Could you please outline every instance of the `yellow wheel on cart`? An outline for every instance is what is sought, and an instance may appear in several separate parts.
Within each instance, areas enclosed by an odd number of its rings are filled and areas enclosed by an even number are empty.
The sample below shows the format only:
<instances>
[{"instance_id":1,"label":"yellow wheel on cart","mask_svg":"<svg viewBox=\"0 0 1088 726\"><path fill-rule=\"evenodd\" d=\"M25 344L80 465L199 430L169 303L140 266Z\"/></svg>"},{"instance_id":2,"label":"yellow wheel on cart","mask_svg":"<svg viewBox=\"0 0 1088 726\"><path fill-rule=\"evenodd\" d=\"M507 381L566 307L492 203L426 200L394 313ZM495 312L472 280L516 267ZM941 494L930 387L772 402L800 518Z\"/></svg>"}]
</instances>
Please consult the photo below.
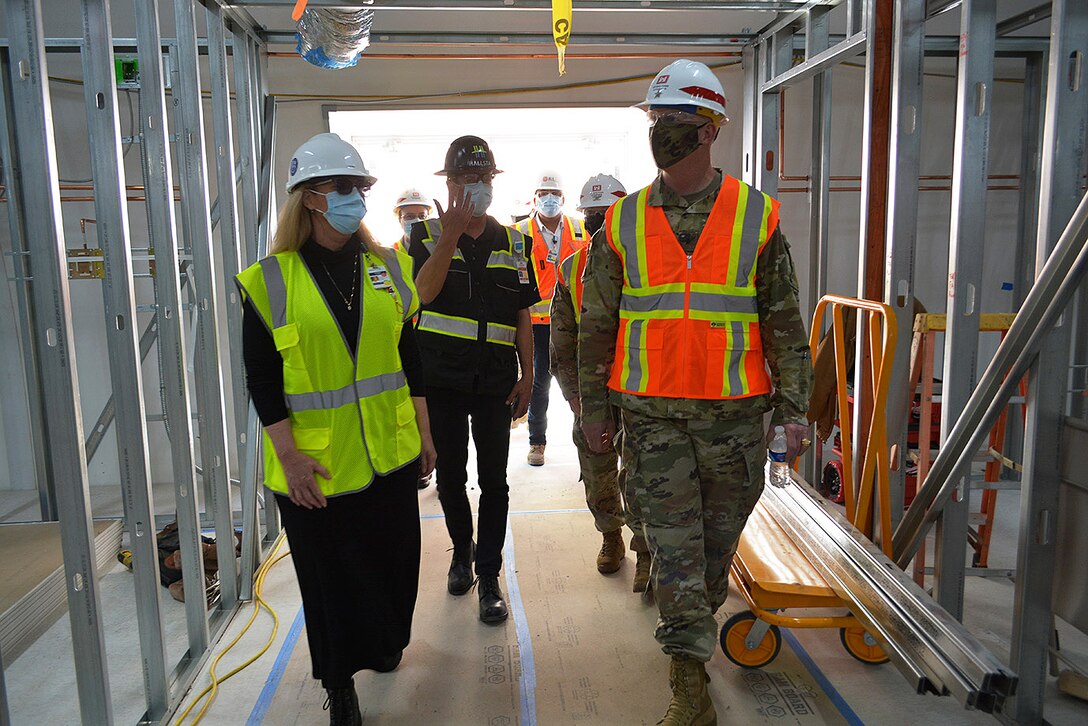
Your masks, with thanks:
<instances>
[{"instance_id":1,"label":"yellow wheel on cart","mask_svg":"<svg viewBox=\"0 0 1088 726\"><path fill-rule=\"evenodd\" d=\"M754 669L763 667L773 661L780 651L782 639L780 629L772 624L756 648L750 650L746 644L746 639L757 620L756 616L747 610L729 618L722 626L720 637L720 645L727 658L741 667Z\"/></svg>"},{"instance_id":2,"label":"yellow wheel on cart","mask_svg":"<svg viewBox=\"0 0 1088 726\"><path fill-rule=\"evenodd\" d=\"M860 626L854 626L840 629L840 639L847 652L861 662L872 665L879 665L888 662L889 658L876 640L866 629Z\"/></svg>"}]
</instances>

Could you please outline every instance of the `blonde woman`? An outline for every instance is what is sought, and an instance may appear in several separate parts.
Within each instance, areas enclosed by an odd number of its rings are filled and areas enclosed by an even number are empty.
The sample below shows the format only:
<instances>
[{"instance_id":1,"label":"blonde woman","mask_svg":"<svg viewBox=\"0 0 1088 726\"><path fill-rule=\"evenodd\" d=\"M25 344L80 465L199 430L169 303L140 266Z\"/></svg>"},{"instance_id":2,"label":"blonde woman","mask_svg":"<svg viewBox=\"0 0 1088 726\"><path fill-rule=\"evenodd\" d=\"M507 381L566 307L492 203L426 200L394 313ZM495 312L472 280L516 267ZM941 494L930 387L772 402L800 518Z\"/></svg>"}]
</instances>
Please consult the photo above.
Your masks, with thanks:
<instances>
[{"instance_id":1,"label":"blonde woman","mask_svg":"<svg viewBox=\"0 0 1088 726\"><path fill-rule=\"evenodd\" d=\"M419 356L410 321L419 306L407 255L377 245L362 221L366 211L365 194L374 182L355 149L334 134L318 134L299 147L290 164L287 192L270 255L247 269L236 278L244 299L243 343L247 385L264 429L264 484L274 492L288 538L302 596L314 676L327 688L331 725L357 726L362 720L352 676L359 670L395 670L409 641L418 584L420 541L416 478L433 470L435 455L430 433Z\"/></svg>"}]
</instances>

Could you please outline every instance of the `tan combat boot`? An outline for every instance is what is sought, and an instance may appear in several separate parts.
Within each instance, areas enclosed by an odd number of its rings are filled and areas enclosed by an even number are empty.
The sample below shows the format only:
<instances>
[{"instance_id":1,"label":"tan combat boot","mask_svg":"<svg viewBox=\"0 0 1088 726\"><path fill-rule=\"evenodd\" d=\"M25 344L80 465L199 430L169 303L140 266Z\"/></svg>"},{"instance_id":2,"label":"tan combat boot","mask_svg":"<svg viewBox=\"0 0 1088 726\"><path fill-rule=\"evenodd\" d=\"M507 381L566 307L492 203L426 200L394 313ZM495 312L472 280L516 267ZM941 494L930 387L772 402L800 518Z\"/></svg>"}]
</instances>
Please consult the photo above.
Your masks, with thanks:
<instances>
[{"instance_id":1,"label":"tan combat boot","mask_svg":"<svg viewBox=\"0 0 1088 726\"><path fill-rule=\"evenodd\" d=\"M688 658L673 656L669 680L673 695L665 716L658 722L658 726L717 726L716 712L707 687L709 680L704 663Z\"/></svg>"},{"instance_id":2,"label":"tan combat boot","mask_svg":"<svg viewBox=\"0 0 1088 726\"><path fill-rule=\"evenodd\" d=\"M597 569L602 574L610 574L616 572L620 567L624 559L625 551L621 530L617 529L612 531L603 533L603 543L597 558Z\"/></svg>"},{"instance_id":3,"label":"tan combat boot","mask_svg":"<svg viewBox=\"0 0 1088 726\"><path fill-rule=\"evenodd\" d=\"M543 466L545 462L544 451L545 453L545 445L541 444L532 444L527 457L528 464L532 466Z\"/></svg>"},{"instance_id":4,"label":"tan combat boot","mask_svg":"<svg viewBox=\"0 0 1088 726\"><path fill-rule=\"evenodd\" d=\"M638 552L637 555L636 567L633 582L633 592L638 593L644 592L649 588L650 573L650 569L652 558L650 552Z\"/></svg>"}]
</instances>

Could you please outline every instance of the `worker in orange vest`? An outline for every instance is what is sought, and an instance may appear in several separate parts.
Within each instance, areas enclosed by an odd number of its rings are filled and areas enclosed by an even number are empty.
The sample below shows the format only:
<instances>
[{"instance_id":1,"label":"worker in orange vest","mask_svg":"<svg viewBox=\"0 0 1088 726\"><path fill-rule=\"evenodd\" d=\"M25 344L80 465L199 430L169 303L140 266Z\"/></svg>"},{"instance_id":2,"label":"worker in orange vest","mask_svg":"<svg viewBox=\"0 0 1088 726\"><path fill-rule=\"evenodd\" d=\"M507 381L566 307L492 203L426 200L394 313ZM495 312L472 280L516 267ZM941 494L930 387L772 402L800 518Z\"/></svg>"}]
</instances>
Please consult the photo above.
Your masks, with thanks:
<instances>
[{"instance_id":1,"label":"worker in orange vest","mask_svg":"<svg viewBox=\"0 0 1088 726\"><path fill-rule=\"evenodd\" d=\"M660 173L652 184L614 203L589 249L578 332L579 382L583 431L591 449L607 452L615 432L610 406L620 407L628 483L639 504L652 559L651 582L660 614L654 635L671 661L672 700L660 725L693 726L717 723L705 667L718 643L715 614L727 597L729 567L744 525L764 486L768 436L762 418L772 410L771 425L786 428L788 462L803 451L812 368L793 264L780 226L777 200L711 166L711 148L727 115L721 81L702 63L678 59L653 79L643 105L651 122L650 147Z\"/></svg>"},{"instance_id":2,"label":"worker in orange vest","mask_svg":"<svg viewBox=\"0 0 1088 726\"><path fill-rule=\"evenodd\" d=\"M565 199L558 174L546 172L540 176L534 196L534 212L516 225L516 229L533 240L529 259L534 268L541 300L530 309L534 338L534 373L532 397L528 413L529 439L530 447L527 460L531 466L542 466L544 462L549 394L552 378L549 369L550 307L556 284L558 264L576 250L586 246L589 238L583 222L565 215L562 210Z\"/></svg>"}]
</instances>

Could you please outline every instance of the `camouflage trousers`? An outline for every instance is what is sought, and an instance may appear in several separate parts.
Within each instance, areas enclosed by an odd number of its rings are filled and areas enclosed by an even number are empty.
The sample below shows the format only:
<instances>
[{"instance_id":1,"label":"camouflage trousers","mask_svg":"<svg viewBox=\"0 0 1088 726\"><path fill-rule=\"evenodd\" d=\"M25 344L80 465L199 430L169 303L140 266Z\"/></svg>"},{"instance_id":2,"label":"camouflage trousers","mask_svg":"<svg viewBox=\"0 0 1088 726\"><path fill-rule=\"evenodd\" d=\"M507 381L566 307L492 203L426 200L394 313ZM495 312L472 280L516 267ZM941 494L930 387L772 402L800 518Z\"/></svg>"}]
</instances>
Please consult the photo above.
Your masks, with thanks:
<instances>
[{"instance_id":1,"label":"camouflage trousers","mask_svg":"<svg viewBox=\"0 0 1088 726\"><path fill-rule=\"evenodd\" d=\"M729 567L742 530L763 489L766 451L761 418L721 420L655 418L623 409L622 413L629 487L641 509L646 537L653 557L651 579L659 612L655 635L665 653L709 661L717 643L717 625L714 615L727 598Z\"/></svg>"},{"instance_id":2,"label":"camouflage trousers","mask_svg":"<svg viewBox=\"0 0 1088 726\"><path fill-rule=\"evenodd\" d=\"M632 532L630 549L635 552L648 552L638 505L628 489L625 467L618 467L621 457L615 450L604 454L599 454L590 450L581 427L581 418L575 415L572 437L577 450L582 480L585 487L587 504L594 518L596 529L602 533L621 529L625 523ZM617 432L616 443L622 454L622 435Z\"/></svg>"}]
</instances>

